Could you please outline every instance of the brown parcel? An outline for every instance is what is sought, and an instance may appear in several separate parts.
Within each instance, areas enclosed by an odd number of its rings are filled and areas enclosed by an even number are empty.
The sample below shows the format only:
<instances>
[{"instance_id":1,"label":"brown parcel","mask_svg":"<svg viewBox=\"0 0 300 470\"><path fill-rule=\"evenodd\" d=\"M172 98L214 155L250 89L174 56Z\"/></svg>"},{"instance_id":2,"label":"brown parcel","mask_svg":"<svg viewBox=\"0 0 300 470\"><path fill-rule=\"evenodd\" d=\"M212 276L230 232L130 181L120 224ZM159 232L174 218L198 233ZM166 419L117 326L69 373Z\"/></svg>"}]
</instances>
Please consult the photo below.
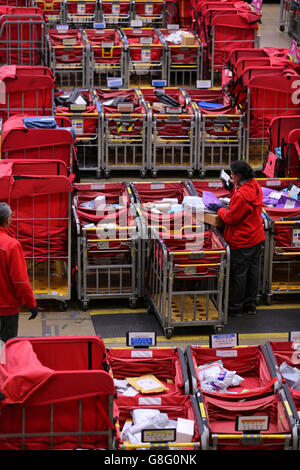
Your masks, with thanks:
<instances>
[{"instance_id":1,"label":"brown parcel","mask_svg":"<svg viewBox=\"0 0 300 470\"><path fill-rule=\"evenodd\" d=\"M204 211L204 222L211 225L216 227L217 228L223 228L225 224L224 223L220 217L215 213Z\"/></svg>"},{"instance_id":2,"label":"brown parcel","mask_svg":"<svg viewBox=\"0 0 300 470\"><path fill-rule=\"evenodd\" d=\"M195 36L192 33L184 31L182 32L181 41L181 45L184 46L194 45L195 40Z\"/></svg>"}]
</instances>

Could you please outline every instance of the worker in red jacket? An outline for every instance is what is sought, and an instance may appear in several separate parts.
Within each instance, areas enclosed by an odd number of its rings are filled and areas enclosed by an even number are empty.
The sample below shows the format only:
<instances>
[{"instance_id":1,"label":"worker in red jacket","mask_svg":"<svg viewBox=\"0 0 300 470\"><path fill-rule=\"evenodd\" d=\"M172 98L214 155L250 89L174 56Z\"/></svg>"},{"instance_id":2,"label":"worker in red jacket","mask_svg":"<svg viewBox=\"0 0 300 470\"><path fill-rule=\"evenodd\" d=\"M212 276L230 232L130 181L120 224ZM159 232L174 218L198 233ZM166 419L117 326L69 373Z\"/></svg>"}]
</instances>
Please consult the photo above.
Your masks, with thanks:
<instances>
[{"instance_id":1,"label":"worker in red jacket","mask_svg":"<svg viewBox=\"0 0 300 470\"><path fill-rule=\"evenodd\" d=\"M35 318L39 312L29 280L25 259L20 242L16 239L9 235L7 230L11 223L12 219L12 212L10 206L5 203L0 203L0 297L0 339L4 342L13 337L17 337L18 331L19 313L21 305L25 305L30 309L31 313L30 319Z\"/></svg>"},{"instance_id":2,"label":"worker in red jacket","mask_svg":"<svg viewBox=\"0 0 300 470\"><path fill-rule=\"evenodd\" d=\"M230 248L230 284L229 291L228 312L229 316L242 316L242 313L252 314L256 314L256 305L259 283L261 249L265 236L262 217L263 199L261 187L254 178L253 171L250 165L242 160L234 162L231 166L231 177L232 181L223 182L225 188L232 192L228 209L216 204L210 204L209 208L217 213L220 218L226 223L223 235Z\"/></svg>"}]
</instances>

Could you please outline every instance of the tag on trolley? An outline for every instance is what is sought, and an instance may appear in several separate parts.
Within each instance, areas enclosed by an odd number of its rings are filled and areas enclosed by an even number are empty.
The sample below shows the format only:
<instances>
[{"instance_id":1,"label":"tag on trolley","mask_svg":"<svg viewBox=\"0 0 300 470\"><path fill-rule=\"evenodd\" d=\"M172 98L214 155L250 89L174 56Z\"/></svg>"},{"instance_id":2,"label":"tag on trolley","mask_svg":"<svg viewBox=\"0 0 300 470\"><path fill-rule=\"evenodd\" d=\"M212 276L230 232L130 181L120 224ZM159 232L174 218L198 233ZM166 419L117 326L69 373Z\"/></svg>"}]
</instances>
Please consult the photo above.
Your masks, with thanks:
<instances>
[{"instance_id":1,"label":"tag on trolley","mask_svg":"<svg viewBox=\"0 0 300 470\"><path fill-rule=\"evenodd\" d=\"M236 418L235 429L237 431L247 432L258 433L261 431L267 431L269 428L269 416L267 415L254 415L250 416L237 416Z\"/></svg>"},{"instance_id":2,"label":"tag on trolley","mask_svg":"<svg viewBox=\"0 0 300 470\"><path fill-rule=\"evenodd\" d=\"M176 429L174 428L171 428L167 429L143 429L142 432L142 442L147 443L157 443L174 442L176 439Z\"/></svg>"},{"instance_id":3,"label":"tag on trolley","mask_svg":"<svg viewBox=\"0 0 300 470\"><path fill-rule=\"evenodd\" d=\"M238 344L238 338L237 334L223 334L219 335L211 335L210 340L210 347L215 348L229 348L236 347Z\"/></svg>"},{"instance_id":4,"label":"tag on trolley","mask_svg":"<svg viewBox=\"0 0 300 470\"><path fill-rule=\"evenodd\" d=\"M126 342L127 346L132 347L152 347L156 345L156 333L154 332L127 332L126 338Z\"/></svg>"}]
</instances>

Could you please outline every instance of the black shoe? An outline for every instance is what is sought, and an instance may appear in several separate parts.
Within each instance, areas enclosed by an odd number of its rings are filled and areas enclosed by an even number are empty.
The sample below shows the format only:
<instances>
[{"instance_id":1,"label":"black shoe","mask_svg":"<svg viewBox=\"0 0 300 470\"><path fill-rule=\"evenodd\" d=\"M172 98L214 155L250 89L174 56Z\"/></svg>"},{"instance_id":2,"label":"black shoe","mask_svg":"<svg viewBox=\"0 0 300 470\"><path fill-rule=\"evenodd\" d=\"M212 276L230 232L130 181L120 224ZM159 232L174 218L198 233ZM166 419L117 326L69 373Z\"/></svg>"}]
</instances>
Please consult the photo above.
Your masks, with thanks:
<instances>
[{"instance_id":1,"label":"black shoe","mask_svg":"<svg viewBox=\"0 0 300 470\"><path fill-rule=\"evenodd\" d=\"M251 305L249 306L245 306L244 308L244 312L248 315L256 315L256 307L255 305Z\"/></svg>"}]
</instances>

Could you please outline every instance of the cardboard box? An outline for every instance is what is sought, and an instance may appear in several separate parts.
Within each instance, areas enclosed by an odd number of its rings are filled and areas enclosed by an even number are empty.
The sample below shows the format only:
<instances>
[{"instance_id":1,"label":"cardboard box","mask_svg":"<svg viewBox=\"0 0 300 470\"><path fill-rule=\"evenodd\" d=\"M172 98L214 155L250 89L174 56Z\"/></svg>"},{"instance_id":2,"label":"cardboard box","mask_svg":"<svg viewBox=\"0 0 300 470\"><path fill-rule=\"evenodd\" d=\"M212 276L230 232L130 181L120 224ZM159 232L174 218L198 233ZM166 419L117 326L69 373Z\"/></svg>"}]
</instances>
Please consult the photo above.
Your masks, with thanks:
<instances>
[{"instance_id":1,"label":"cardboard box","mask_svg":"<svg viewBox=\"0 0 300 470\"><path fill-rule=\"evenodd\" d=\"M187 443L192 442L192 441L194 434L194 421L187 419L182 418L178 418L177 421L176 439L176 443Z\"/></svg>"},{"instance_id":2,"label":"cardboard box","mask_svg":"<svg viewBox=\"0 0 300 470\"><path fill-rule=\"evenodd\" d=\"M214 212L210 212L204 211L204 222L217 228L224 228L225 224L221 218L215 213Z\"/></svg>"},{"instance_id":3,"label":"cardboard box","mask_svg":"<svg viewBox=\"0 0 300 470\"><path fill-rule=\"evenodd\" d=\"M181 41L181 45L184 46L194 45L195 40L195 36L192 33L184 31L182 32Z\"/></svg>"}]
</instances>

